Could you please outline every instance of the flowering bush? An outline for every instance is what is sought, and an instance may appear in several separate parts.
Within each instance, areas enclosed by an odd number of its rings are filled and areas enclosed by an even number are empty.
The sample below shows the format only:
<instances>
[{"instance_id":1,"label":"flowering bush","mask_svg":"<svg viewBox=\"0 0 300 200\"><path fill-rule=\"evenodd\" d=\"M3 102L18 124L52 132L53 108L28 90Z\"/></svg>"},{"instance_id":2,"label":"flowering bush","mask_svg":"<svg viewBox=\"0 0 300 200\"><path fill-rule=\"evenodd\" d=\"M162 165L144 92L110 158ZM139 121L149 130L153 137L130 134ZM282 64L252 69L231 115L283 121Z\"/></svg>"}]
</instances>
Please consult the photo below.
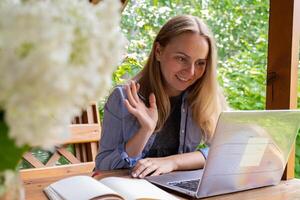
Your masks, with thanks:
<instances>
[{"instance_id":1,"label":"flowering bush","mask_svg":"<svg viewBox=\"0 0 300 200\"><path fill-rule=\"evenodd\" d=\"M50 149L56 142L68 138L68 126L72 118L88 105L91 100L96 100L103 96L110 85L112 73L120 61L124 47L124 38L119 28L120 16L120 0L103 0L100 4L94 5L82 0L35 0L19 1L1 0L0 5L0 110L0 173L8 169L14 170L23 153L31 146L39 146Z\"/></svg>"}]
</instances>

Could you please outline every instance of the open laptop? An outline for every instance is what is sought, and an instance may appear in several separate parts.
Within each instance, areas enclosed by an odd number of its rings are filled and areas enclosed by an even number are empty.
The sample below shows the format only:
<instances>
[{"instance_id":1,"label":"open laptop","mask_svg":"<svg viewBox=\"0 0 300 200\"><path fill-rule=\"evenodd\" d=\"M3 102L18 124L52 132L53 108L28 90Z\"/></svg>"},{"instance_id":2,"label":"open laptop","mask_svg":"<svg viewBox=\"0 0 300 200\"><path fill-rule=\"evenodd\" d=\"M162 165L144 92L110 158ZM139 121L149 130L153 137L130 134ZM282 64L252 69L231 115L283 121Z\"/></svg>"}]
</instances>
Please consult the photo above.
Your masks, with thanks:
<instances>
[{"instance_id":1,"label":"open laptop","mask_svg":"<svg viewBox=\"0 0 300 200\"><path fill-rule=\"evenodd\" d=\"M255 188L271 185L279 184L293 144L296 138L300 124L300 110L264 110L262 111L236 111L222 112L219 118L204 169L189 171L178 171L156 176L149 176L145 178L152 183L189 195L193 197L200 198Z\"/></svg>"}]
</instances>

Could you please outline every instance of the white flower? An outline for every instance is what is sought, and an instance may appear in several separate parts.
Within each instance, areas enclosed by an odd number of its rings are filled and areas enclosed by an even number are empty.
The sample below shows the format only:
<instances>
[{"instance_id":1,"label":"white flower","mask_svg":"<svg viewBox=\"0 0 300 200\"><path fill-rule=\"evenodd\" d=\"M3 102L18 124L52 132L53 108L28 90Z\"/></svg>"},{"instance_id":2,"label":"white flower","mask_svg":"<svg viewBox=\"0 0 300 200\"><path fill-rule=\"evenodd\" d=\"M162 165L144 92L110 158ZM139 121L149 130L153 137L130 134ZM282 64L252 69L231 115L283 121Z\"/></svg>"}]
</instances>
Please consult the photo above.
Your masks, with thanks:
<instances>
[{"instance_id":1,"label":"white flower","mask_svg":"<svg viewBox=\"0 0 300 200\"><path fill-rule=\"evenodd\" d=\"M21 199L25 199L25 195L24 190L20 189L21 181L19 177L19 174L12 170L5 170L0 172L0 177L2 184L0 184L0 197L3 197L2 194L3 196L7 190L8 193L13 193L9 195L8 196L14 199L16 198ZM5 199L8 197L5 197L4 195L4 200ZM9 196L12 195L14 196ZM17 193L19 194L16 194Z\"/></svg>"},{"instance_id":2,"label":"white flower","mask_svg":"<svg viewBox=\"0 0 300 200\"><path fill-rule=\"evenodd\" d=\"M120 0L104 0L95 6L87 1L75 0L45 0L47 1L9 2L0 4L0 109L5 110L6 121L10 129L9 135L20 145L28 144L32 146L50 147L56 142L68 137L68 126L72 118L88 105L91 100L97 100L104 95L110 85L111 75L121 58L123 53L125 40L119 28L120 16Z\"/></svg>"}]
</instances>

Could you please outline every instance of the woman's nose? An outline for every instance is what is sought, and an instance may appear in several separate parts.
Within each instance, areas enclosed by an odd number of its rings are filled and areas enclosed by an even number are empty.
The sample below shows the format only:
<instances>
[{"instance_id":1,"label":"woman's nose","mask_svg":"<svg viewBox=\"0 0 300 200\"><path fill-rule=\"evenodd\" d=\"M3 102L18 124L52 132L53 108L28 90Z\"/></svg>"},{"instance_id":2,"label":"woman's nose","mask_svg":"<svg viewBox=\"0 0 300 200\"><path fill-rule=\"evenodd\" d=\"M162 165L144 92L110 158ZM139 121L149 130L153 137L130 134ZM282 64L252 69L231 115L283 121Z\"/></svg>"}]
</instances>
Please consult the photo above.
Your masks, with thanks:
<instances>
[{"instance_id":1,"label":"woman's nose","mask_svg":"<svg viewBox=\"0 0 300 200\"><path fill-rule=\"evenodd\" d=\"M188 64L190 65L186 66L185 70L186 74L191 75L189 76L193 76L195 73L195 65L193 64Z\"/></svg>"}]
</instances>

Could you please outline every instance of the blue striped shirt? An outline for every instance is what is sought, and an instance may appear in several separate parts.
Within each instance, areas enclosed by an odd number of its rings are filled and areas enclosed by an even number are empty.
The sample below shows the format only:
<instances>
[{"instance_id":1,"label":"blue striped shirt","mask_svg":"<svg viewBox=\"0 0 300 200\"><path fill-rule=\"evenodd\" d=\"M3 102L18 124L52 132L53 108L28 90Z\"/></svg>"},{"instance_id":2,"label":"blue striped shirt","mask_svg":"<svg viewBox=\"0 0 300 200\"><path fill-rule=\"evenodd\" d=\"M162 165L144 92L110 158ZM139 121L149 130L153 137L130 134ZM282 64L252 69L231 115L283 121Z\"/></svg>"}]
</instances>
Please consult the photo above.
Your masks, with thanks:
<instances>
[{"instance_id":1,"label":"blue striped shirt","mask_svg":"<svg viewBox=\"0 0 300 200\"><path fill-rule=\"evenodd\" d=\"M125 150L125 144L138 130L140 126L136 118L130 113L128 111L124 104L124 101L127 97L126 91L124 86L117 86L110 95L104 107L104 118L103 120L101 138L99 144L99 152L96 158L96 170L105 170L127 168L133 167L138 160L145 157L153 144L156 134L152 134L145 146L142 152L139 156L133 158L128 156ZM187 104L186 97L186 93L182 96L180 129L178 154L196 151L196 150L200 150L200 151L206 159L209 148L199 149L196 149L201 140L202 132L193 120L191 111Z\"/></svg>"}]
</instances>

